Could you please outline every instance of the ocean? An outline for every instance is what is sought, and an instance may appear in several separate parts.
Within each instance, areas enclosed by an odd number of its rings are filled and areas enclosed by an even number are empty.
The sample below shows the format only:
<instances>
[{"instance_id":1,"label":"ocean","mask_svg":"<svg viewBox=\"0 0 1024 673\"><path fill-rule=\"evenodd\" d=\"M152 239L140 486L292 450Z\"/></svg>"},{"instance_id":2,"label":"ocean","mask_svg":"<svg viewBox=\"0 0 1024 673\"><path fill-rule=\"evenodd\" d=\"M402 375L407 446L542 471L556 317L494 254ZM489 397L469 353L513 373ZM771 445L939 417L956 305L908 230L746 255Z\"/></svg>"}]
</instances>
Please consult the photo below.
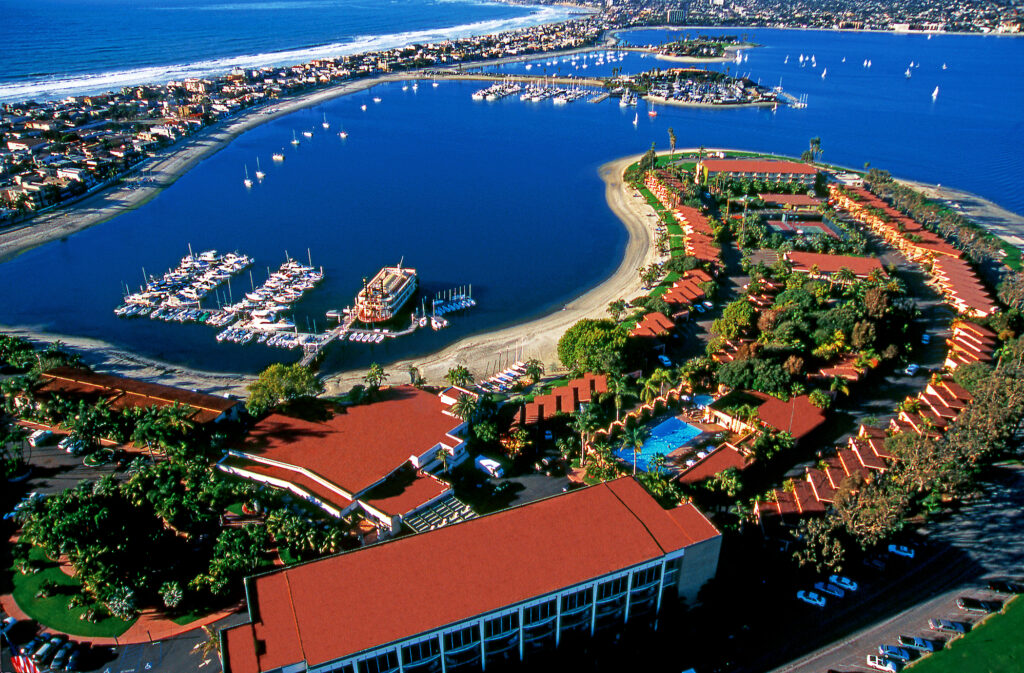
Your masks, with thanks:
<instances>
[{"instance_id":1,"label":"ocean","mask_svg":"<svg viewBox=\"0 0 1024 673\"><path fill-rule=\"evenodd\" d=\"M561 20L570 15L571 8L500 4L475 0L73 0L0 0L0 102L56 98L118 89L128 84L155 83L225 72L234 67L293 64L326 57L507 30Z\"/></svg>"},{"instance_id":2,"label":"ocean","mask_svg":"<svg viewBox=\"0 0 1024 673\"><path fill-rule=\"evenodd\" d=\"M418 270L423 296L470 283L480 306L453 319L447 331L425 330L381 345L333 344L324 369L334 371L424 355L471 334L513 324L557 309L610 275L622 261L626 232L607 206L597 168L607 161L646 150L653 143L666 150L671 126L680 146L728 147L798 155L819 135L826 161L859 168L867 162L901 177L939 183L981 194L1018 213L1024 213L1024 192L1017 178L1022 168L1024 91L1014 86L1024 54L1024 40L973 36L910 36L810 31L748 30L762 47L749 50L745 62L714 65L743 73L808 98L808 108L699 109L657 106L652 118L644 101L636 108L620 108L617 103L527 103L513 97L491 103L470 100L480 83L447 81L404 88L402 83L385 84L276 119L246 133L193 169L146 206L0 265L0 324L28 326L56 333L99 338L147 356L215 371L254 372L274 361L295 361L299 355L262 346L216 343L214 328L114 317L125 284L136 289L146 274L160 274L192 249L240 250L257 258L252 280L257 285L288 255L324 268L327 279L295 307L296 325L323 330L326 310L350 305L364 278L399 260ZM676 65L623 51L615 56L532 61L530 73L560 70L586 74ZM257 157L268 176L249 190L242 185L243 170L253 171ZM233 281L234 298L250 287L246 273ZM815 56L815 67L794 65L800 55ZM286 154L284 163L271 162L272 152ZM324 115L331 124L330 132L320 129ZM289 144L294 132L302 142L297 148ZM910 80L904 72L915 61Z\"/></svg>"}]
</instances>

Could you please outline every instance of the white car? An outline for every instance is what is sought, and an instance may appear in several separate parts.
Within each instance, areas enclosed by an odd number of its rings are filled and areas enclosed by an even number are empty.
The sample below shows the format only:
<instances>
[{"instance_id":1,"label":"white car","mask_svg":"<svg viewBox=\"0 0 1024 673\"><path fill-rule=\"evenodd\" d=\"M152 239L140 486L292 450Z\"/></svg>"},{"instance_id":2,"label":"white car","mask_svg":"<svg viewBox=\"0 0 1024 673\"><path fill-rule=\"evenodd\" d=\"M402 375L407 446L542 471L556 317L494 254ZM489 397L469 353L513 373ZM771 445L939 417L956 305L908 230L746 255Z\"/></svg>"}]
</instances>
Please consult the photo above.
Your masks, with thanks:
<instances>
[{"instance_id":1,"label":"white car","mask_svg":"<svg viewBox=\"0 0 1024 673\"><path fill-rule=\"evenodd\" d=\"M29 435L28 442L31 447L36 447L45 444L54 435L50 430L38 429Z\"/></svg>"},{"instance_id":2,"label":"white car","mask_svg":"<svg viewBox=\"0 0 1024 673\"><path fill-rule=\"evenodd\" d=\"M486 458L482 456L478 456L475 460L476 466L491 477L499 478L505 475L504 474L501 464L494 460Z\"/></svg>"},{"instance_id":3,"label":"white car","mask_svg":"<svg viewBox=\"0 0 1024 673\"><path fill-rule=\"evenodd\" d=\"M84 442L71 436L67 436L58 443L58 447L63 450L74 455L78 455L86 449Z\"/></svg>"},{"instance_id":4,"label":"white car","mask_svg":"<svg viewBox=\"0 0 1024 673\"><path fill-rule=\"evenodd\" d=\"M888 547L888 552L893 555L895 555L909 559L913 559L915 556L915 550L909 546L890 544Z\"/></svg>"},{"instance_id":5,"label":"white car","mask_svg":"<svg viewBox=\"0 0 1024 673\"><path fill-rule=\"evenodd\" d=\"M714 303L708 300L704 300L703 304L706 308L710 309L714 307Z\"/></svg>"},{"instance_id":6,"label":"white car","mask_svg":"<svg viewBox=\"0 0 1024 673\"><path fill-rule=\"evenodd\" d=\"M669 367L673 366L671 360L667 356L663 355L658 355L657 358L660 363L664 366Z\"/></svg>"},{"instance_id":7,"label":"white car","mask_svg":"<svg viewBox=\"0 0 1024 673\"><path fill-rule=\"evenodd\" d=\"M797 599L820 608L824 608L826 604L826 599L822 596L815 592L801 590L797 592Z\"/></svg>"},{"instance_id":8,"label":"white car","mask_svg":"<svg viewBox=\"0 0 1024 673\"><path fill-rule=\"evenodd\" d=\"M867 666L876 670L887 671L891 673L897 673L902 669L902 664L897 661L875 655L867 655L866 660Z\"/></svg>"},{"instance_id":9,"label":"white car","mask_svg":"<svg viewBox=\"0 0 1024 673\"><path fill-rule=\"evenodd\" d=\"M916 364L909 364L904 371L906 375L914 376L919 370L920 366Z\"/></svg>"},{"instance_id":10,"label":"white car","mask_svg":"<svg viewBox=\"0 0 1024 673\"><path fill-rule=\"evenodd\" d=\"M858 590L858 584L851 579L838 575L833 575L828 578L829 583L840 587L847 591L854 592Z\"/></svg>"}]
</instances>

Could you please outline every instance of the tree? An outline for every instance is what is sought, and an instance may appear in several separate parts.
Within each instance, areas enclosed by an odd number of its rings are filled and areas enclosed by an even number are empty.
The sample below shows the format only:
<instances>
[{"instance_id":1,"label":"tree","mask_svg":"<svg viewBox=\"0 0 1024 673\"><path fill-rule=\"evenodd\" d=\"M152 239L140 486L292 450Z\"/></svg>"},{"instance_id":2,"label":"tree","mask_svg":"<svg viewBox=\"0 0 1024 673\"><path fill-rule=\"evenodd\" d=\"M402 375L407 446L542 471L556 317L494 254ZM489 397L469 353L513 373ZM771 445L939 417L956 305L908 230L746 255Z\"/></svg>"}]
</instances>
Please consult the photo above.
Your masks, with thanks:
<instances>
[{"instance_id":1,"label":"tree","mask_svg":"<svg viewBox=\"0 0 1024 673\"><path fill-rule=\"evenodd\" d=\"M644 444L650 435L650 430L645 426L637 425L625 429L622 439L622 448L631 450L633 455L633 461L632 472L635 477L637 471L637 464L638 456Z\"/></svg>"},{"instance_id":2,"label":"tree","mask_svg":"<svg viewBox=\"0 0 1024 673\"><path fill-rule=\"evenodd\" d=\"M449 456L447 451L442 448L438 448L435 454L435 459L441 462L443 472L447 474L448 468L448 460Z\"/></svg>"},{"instance_id":3,"label":"tree","mask_svg":"<svg viewBox=\"0 0 1024 673\"><path fill-rule=\"evenodd\" d=\"M715 474L707 483L707 488L719 491L727 497L732 498L736 496L742 489L742 481L740 473L738 469L734 467L730 467Z\"/></svg>"},{"instance_id":4,"label":"tree","mask_svg":"<svg viewBox=\"0 0 1024 673\"><path fill-rule=\"evenodd\" d=\"M478 406L478 401L476 397L472 395L463 394L452 404L451 411L464 421L469 421L473 418Z\"/></svg>"},{"instance_id":5,"label":"tree","mask_svg":"<svg viewBox=\"0 0 1024 673\"><path fill-rule=\"evenodd\" d=\"M473 384L473 377L469 370L464 365L457 365L447 371L444 378L450 385L467 388Z\"/></svg>"},{"instance_id":6,"label":"tree","mask_svg":"<svg viewBox=\"0 0 1024 673\"><path fill-rule=\"evenodd\" d=\"M602 400L609 398L613 400L616 412L616 421L620 421L621 410L623 402L626 398L634 398L638 396L633 389L632 381L628 376L621 374L609 374L607 378L607 384L608 390L600 395Z\"/></svg>"},{"instance_id":7,"label":"tree","mask_svg":"<svg viewBox=\"0 0 1024 673\"><path fill-rule=\"evenodd\" d=\"M668 127L668 132L670 147L670 153L673 157L676 146L677 139L672 127Z\"/></svg>"},{"instance_id":8,"label":"tree","mask_svg":"<svg viewBox=\"0 0 1024 673\"><path fill-rule=\"evenodd\" d=\"M586 461L586 447L590 439L591 433L599 427L599 425L595 410L592 404L582 404L572 419L571 428L580 434L580 441L581 451L580 466L583 467Z\"/></svg>"},{"instance_id":9,"label":"tree","mask_svg":"<svg viewBox=\"0 0 1024 673\"><path fill-rule=\"evenodd\" d=\"M298 363L290 365L275 363L261 372L256 381L248 385L249 397L246 403L247 410L254 415L259 415L280 404L303 398L314 397L324 391L323 387L311 369Z\"/></svg>"},{"instance_id":10,"label":"tree","mask_svg":"<svg viewBox=\"0 0 1024 673\"><path fill-rule=\"evenodd\" d=\"M627 334L612 320L603 320L585 319L578 322L567 330L559 340L557 349L559 357L564 366L576 373L589 372L603 373L618 370L622 365L623 353L627 343Z\"/></svg>"},{"instance_id":11,"label":"tree","mask_svg":"<svg viewBox=\"0 0 1024 673\"><path fill-rule=\"evenodd\" d=\"M831 406L832 398L826 393L820 390L813 390L808 397L809 402L820 409L826 410Z\"/></svg>"},{"instance_id":12,"label":"tree","mask_svg":"<svg viewBox=\"0 0 1024 673\"><path fill-rule=\"evenodd\" d=\"M619 322L626 311L626 302L622 299L613 301L608 304L608 312L614 322Z\"/></svg>"},{"instance_id":13,"label":"tree","mask_svg":"<svg viewBox=\"0 0 1024 673\"><path fill-rule=\"evenodd\" d=\"M530 379L533 384L538 384L544 373L544 368L543 364L539 359L531 358L525 363L525 374Z\"/></svg>"},{"instance_id":14,"label":"tree","mask_svg":"<svg viewBox=\"0 0 1024 673\"><path fill-rule=\"evenodd\" d=\"M180 604L183 598L183 592L179 582L173 580L162 583L160 590L161 598L164 606L172 610Z\"/></svg>"},{"instance_id":15,"label":"tree","mask_svg":"<svg viewBox=\"0 0 1024 673\"><path fill-rule=\"evenodd\" d=\"M372 363L363 379L371 391L376 392L389 377L381 365L377 363Z\"/></svg>"},{"instance_id":16,"label":"tree","mask_svg":"<svg viewBox=\"0 0 1024 673\"><path fill-rule=\"evenodd\" d=\"M657 163L657 155L654 142L652 142L651 146L641 158L638 165L638 168L641 174L656 167Z\"/></svg>"},{"instance_id":17,"label":"tree","mask_svg":"<svg viewBox=\"0 0 1024 673\"><path fill-rule=\"evenodd\" d=\"M415 365L410 364L407 368L407 372L410 378L410 384L414 386L419 386L423 384L424 380L420 373L419 369Z\"/></svg>"},{"instance_id":18,"label":"tree","mask_svg":"<svg viewBox=\"0 0 1024 673\"><path fill-rule=\"evenodd\" d=\"M487 443L491 443L497 441L499 436L496 424L492 421L488 420L484 420L473 425L473 433L480 442Z\"/></svg>"}]
</instances>

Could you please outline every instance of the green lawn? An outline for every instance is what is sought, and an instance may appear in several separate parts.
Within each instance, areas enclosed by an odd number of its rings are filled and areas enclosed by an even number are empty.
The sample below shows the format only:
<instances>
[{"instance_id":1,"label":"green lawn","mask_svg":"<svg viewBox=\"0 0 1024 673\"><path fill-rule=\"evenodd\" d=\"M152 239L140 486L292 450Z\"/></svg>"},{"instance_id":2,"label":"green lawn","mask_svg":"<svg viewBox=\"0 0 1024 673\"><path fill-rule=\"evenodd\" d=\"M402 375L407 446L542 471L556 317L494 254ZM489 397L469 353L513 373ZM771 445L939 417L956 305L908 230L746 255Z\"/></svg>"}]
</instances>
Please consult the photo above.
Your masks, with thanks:
<instances>
[{"instance_id":1,"label":"green lawn","mask_svg":"<svg viewBox=\"0 0 1024 673\"><path fill-rule=\"evenodd\" d=\"M1021 636L1024 631L1024 601L1014 598L1001 613L990 617L982 624L961 638L954 641L945 649L922 659L910 669L915 673L1014 673L1024 670L1024 640Z\"/></svg>"},{"instance_id":2,"label":"green lawn","mask_svg":"<svg viewBox=\"0 0 1024 673\"><path fill-rule=\"evenodd\" d=\"M73 635L89 637L116 637L124 633L135 620L127 622L111 617L101 619L94 624L79 618L85 611L86 607L68 608L68 602L71 597L78 593L79 581L63 573L58 564L47 560L40 549L34 547L29 554L30 559L44 564L44 568L35 574L23 575L12 568L13 580L13 596L19 607L33 619L45 627ZM34 596L44 581L50 581L57 585L51 597L39 600Z\"/></svg>"}]
</instances>

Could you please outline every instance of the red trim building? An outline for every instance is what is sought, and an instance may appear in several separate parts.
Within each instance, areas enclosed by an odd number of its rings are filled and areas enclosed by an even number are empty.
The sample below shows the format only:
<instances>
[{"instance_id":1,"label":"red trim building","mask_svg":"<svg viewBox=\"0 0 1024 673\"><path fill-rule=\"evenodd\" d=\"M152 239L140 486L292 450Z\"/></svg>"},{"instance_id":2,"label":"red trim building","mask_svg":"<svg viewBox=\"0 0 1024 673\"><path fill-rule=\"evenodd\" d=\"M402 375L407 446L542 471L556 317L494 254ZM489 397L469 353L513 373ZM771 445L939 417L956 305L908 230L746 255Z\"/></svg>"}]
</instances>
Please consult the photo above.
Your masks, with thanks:
<instances>
[{"instance_id":1,"label":"red trim building","mask_svg":"<svg viewBox=\"0 0 1024 673\"><path fill-rule=\"evenodd\" d=\"M226 673L319 672L365 673L478 670L491 665L528 659L537 650L559 647L567 637L617 632L625 624L652 622L665 600L693 599L701 586L715 575L722 536L692 504L665 511L634 479L626 477L438 529L250 578L245 582L250 622L221 631L223 669Z\"/></svg>"},{"instance_id":2,"label":"red trim building","mask_svg":"<svg viewBox=\"0 0 1024 673\"><path fill-rule=\"evenodd\" d=\"M700 160L696 167L697 181L705 183L716 178L758 180L786 182L799 182L809 186L813 185L818 169L808 164L790 161L766 159L708 159Z\"/></svg>"}]
</instances>

